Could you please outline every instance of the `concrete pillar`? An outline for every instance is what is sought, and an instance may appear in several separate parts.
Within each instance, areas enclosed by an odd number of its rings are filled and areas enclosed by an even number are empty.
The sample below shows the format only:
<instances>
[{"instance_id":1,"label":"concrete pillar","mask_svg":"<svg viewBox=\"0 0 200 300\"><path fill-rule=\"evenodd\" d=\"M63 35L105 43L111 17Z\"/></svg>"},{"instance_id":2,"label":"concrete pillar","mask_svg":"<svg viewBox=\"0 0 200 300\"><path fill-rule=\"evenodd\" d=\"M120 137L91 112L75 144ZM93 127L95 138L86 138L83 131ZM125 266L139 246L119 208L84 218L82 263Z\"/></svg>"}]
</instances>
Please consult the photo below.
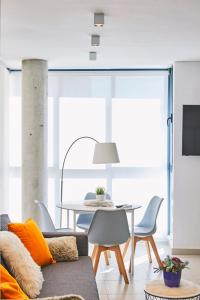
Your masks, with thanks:
<instances>
[{"instance_id":1,"label":"concrete pillar","mask_svg":"<svg viewBox=\"0 0 200 300\"><path fill-rule=\"evenodd\" d=\"M38 200L46 203L47 199L47 108L48 110L47 101L48 73L47 61L38 59L28 59L22 61L22 216L23 220L30 217L34 218L39 224L39 215L37 211L37 207L33 200Z\"/></svg>"}]
</instances>

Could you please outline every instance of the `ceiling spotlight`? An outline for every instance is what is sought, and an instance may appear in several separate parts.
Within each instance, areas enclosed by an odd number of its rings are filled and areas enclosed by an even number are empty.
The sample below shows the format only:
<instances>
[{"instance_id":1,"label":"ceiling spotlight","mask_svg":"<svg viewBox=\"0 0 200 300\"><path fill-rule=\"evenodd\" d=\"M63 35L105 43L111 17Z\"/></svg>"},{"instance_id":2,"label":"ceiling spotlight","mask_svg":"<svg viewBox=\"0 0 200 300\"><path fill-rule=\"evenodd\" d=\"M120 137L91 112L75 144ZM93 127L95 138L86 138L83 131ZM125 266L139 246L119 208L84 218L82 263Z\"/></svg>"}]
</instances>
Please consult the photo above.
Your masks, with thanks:
<instances>
[{"instance_id":1,"label":"ceiling spotlight","mask_svg":"<svg viewBox=\"0 0 200 300\"><path fill-rule=\"evenodd\" d=\"M98 27L102 27L104 24L104 13L95 13L94 16L94 26Z\"/></svg>"},{"instance_id":2,"label":"ceiling spotlight","mask_svg":"<svg viewBox=\"0 0 200 300\"><path fill-rule=\"evenodd\" d=\"M95 61L97 57L97 53L95 52L89 52L89 60L94 61Z\"/></svg>"},{"instance_id":3,"label":"ceiling spotlight","mask_svg":"<svg viewBox=\"0 0 200 300\"><path fill-rule=\"evenodd\" d=\"M92 35L91 38L91 45L94 46L99 46L100 44L100 36L98 35Z\"/></svg>"}]
</instances>

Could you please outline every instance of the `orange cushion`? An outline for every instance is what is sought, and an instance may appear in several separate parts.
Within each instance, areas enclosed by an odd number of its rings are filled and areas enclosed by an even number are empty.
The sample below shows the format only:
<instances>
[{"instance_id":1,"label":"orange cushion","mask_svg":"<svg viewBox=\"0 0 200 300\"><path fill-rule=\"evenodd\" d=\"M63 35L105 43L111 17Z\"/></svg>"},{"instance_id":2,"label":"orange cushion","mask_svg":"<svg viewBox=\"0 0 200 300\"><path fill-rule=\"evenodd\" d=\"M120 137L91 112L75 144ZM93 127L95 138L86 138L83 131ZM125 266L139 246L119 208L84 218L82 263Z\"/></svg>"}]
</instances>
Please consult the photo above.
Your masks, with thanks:
<instances>
[{"instance_id":1,"label":"orange cushion","mask_svg":"<svg viewBox=\"0 0 200 300\"><path fill-rule=\"evenodd\" d=\"M35 262L40 266L42 266L53 263L54 261L52 256L48 247L48 245L43 236L42 233L37 225L34 220L30 219L29 219L24 223L9 223L8 226L8 230L16 234L20 239L26 248L27 248Z\"/></svg>"},{"instance_id":2,"label":"orange cushion","mask_svg":"<svg viewBox=\"0 0 200 300\"><path fill-rule=\"evenodd\" d=\"M0 285L1 297L0 299L21 299L25 300L29 299L25 293L22 290L15 279L15 278L12 277L4 267L0 264Z\"/></svg>"}]
</instances>

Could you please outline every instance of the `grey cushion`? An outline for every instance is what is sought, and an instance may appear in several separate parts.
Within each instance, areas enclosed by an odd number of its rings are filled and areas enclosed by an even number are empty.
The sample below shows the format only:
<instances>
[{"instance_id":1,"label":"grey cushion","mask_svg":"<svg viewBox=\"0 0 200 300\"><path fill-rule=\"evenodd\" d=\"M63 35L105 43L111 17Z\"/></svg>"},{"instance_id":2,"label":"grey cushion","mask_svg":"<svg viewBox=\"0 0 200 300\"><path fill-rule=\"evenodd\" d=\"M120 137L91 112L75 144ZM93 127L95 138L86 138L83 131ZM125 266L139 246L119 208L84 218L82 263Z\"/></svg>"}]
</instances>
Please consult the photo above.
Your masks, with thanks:
<instances>
[{"instance_id":1,"label":"grey cushion","mask_svg":"<svg viewBox=\"0 0 200 300\"><path fill-rule=\"evenodd\" d=\"M1 214L0 217L0 231L6 231L8 230L8 226L7 226L11 221L8 215L6 214Z\"/></svg>"},{"instance_id":2,"label":"grey cushion","mask_svg":"<svg viewBox=\"0 0 200 300\"><path fill-rule=\"evenodd\" d=\"M48 265L42 268L43 275L44 277L44 281L43 286L39 298L52 296L59 296L69 294L77 294L82 296L86 300L99 300L99 298L92 265L90 257L85 256L81 256L83 257L79 257L79 260L74 262L57 262L56 264Z\"/></svg>"}]
</instances>

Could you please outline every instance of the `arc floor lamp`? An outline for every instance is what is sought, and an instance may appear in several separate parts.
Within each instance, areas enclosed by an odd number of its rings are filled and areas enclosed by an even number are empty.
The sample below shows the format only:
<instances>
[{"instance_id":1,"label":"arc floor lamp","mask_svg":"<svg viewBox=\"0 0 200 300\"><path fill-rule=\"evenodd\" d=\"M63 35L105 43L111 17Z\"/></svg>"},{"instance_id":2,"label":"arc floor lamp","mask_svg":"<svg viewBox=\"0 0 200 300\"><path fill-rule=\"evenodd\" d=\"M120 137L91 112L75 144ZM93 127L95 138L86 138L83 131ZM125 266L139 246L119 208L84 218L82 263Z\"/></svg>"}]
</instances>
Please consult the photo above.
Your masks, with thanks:
<instances>
[{"instance_id":1,"label":"arc floor lamp","mask_svg":"<svg viewBox=\"0 0 200 300\"><path fill-rule=\"evenodd\" d=\"M74 144L83 139L89 139L95 142L95 145L93 159L93 164L106 164L119 163L119 158L116 143L101 143L94 138L89 136L83 136L74 140L69 147L66 152L63 161L61 173L60 193L60 203L62 207L63 201L63 176L65 164L68 155L70 151ZM61 207L60 222L60 227L62 227L62 209Z\"/></svg>"}]
</instances>

